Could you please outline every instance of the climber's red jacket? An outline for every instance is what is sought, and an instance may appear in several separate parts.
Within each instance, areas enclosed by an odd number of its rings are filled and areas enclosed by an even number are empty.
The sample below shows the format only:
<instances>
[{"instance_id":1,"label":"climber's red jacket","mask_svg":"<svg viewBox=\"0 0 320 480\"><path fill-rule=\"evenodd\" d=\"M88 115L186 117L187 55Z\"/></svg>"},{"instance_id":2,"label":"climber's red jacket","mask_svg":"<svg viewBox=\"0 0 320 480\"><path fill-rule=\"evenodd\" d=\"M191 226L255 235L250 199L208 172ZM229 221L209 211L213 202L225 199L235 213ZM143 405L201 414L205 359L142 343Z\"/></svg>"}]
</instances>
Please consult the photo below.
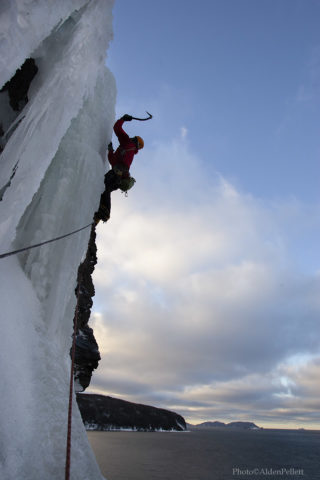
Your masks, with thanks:
<instances>
[{"instance_id":1,"label":"climber's red jacket","mask_svg":"<svg viewBox=\"0 0 320 480\"><path fill-rule=\"evenodd\" d=\"M114 125L114 131L119 141L120 145L115 152L111 151L108 152L108 159L112 167L113 165L120 164L124 165L129 170L133 160L134 155L138 153L138 149L135 143L122 128L124 121L121 117Z\"/></svg>"}]
</instances>

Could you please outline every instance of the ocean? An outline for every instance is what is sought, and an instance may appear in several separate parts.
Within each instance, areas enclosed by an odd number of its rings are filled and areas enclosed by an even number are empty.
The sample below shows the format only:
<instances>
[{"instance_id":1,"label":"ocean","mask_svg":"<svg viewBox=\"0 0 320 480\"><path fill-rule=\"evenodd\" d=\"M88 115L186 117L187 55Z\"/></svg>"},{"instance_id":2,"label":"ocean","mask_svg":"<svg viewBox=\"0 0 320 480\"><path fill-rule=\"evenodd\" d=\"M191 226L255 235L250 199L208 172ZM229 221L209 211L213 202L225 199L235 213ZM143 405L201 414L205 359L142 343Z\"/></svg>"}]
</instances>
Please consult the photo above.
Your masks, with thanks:
<instances>
[{"instance_id":1,"label":"ocean","mask_svg":"<svg viewBox=\"0 0 320 480\"><path fill-rule=\"evenodd\" d=\"M215 429L213 430L199 430L187 432L88 432L88 437L103 475L109 480L238 480L253 479L320 480L320 431L274 430L270 429L258 430L233 430Z\"/></svg>"}]
</instances>

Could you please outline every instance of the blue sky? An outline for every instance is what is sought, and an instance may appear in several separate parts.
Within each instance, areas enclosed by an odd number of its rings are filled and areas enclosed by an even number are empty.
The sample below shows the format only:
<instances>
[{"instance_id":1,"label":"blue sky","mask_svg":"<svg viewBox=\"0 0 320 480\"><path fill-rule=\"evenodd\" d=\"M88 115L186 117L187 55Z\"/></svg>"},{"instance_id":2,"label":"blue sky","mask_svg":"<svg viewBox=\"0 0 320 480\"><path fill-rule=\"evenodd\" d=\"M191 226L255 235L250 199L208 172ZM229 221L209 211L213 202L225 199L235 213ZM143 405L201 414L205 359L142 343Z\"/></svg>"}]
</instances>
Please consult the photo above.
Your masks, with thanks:
<instances>
[{"instance_id":1,"label":"blue sky","mask_svg":"<svg viewBox=\"0 0 320 480\"><path fill-rule=\"evenodd\" d=\"M293 194L310 200L319 199L318 178L319 134L319 27L320 3L315 1L228 0L224 1L160 1L116 1L114 11L115 39L110 51L109 65L116 76L120 107L133 97L142 110L157 98L163 99L159 129L148 139L167 138L183 123L188 129L191 146L216 169L239 182L241 188L262 197L277 197Z\"/></svg>"},{"instance_id":2,"label":"blue sky","mask_svg":"<svg viewBox=\"0 0 320 480\"><path fill-rule=\"evenodd\" d=\"M111 218L108 224L98 226L99 261L95 275L96 295L92 322L103 357L90 390L176 410L192 422L208 420L250 420L264 426L320 428L318 404L319 386L315 379L320 373L320 346L318 337L319 301L319 219L320 35L318 25L320 2L287 0L145 1L117 0L114 9L114 41L108 53L107 64L115 75L118 91L117 116L128 113L141 117L148 109L155 119L144 123L132 122L125 125L130 135L140 134L145 140L145 149L136 157L131 171L137 182L127 199L118 192L113 193Z\"/></svg>"}]
</instances>

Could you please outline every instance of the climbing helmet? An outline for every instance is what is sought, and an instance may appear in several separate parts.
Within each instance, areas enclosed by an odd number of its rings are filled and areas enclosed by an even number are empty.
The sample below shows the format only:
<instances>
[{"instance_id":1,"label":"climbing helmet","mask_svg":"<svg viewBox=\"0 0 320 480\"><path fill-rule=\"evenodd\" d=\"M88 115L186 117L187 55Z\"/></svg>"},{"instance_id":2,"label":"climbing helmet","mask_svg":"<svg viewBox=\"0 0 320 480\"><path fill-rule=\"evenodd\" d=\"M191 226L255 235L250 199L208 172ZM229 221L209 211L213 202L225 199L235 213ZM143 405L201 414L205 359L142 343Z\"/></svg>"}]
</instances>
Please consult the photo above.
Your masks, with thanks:
<instances>
[{"instance_id":1,"label":"climbing helmet","mask_svg":"<svg viewBox=\"0 0 320 480\"><path fill-rule=\"evenodd\" d=\"M144 147L144 143L143 139L139 136L137 136L135 137L137 146L138 149L142 149Z\"/></svg>"}]
</instances>

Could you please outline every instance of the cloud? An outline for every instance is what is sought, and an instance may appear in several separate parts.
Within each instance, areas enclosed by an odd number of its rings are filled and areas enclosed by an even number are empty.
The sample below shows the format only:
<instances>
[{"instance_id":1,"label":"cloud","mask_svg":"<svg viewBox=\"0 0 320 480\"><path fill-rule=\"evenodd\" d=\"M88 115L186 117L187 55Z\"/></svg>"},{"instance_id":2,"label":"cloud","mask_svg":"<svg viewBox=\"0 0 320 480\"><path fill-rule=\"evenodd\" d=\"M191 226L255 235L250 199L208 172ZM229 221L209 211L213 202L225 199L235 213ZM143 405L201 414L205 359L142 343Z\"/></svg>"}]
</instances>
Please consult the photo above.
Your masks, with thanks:
<instances>
[{"instance_id":1,"label":"cloud","mask_svg":"<svg viewBox=\"0 0 320 480\"><path fill-rule=\"evenodd\" d=\"M294 252L299 241L299 224L311 232L319 227L312 221L306 222L306 208L295 199L269 204L237 190L230 182L215 171L213 163L205 163L191 152L187 137L183 135L163 144L158 144L139 153L131 172L138 182L127 198L118 192L112 194L111 221L98 227L98 263L94 278L96 293L92 323L103 357L92 383L92 390L124 397L131 400L177 409L191 419L244 419L251 415L266 422L285 421L296 408L309 420L311 413L306 406L313 396L297 370L290 370L287 361L298 354L316 356L319 351L319 341L315 335L319 316L319 276L315 273L303 275L295 263ZM294 408L289 405L293 401L285 379L291 379L299 388L300 401ZM305 363L305 376L311 375L313 367Z\"/></svg>"},{"instance_id":2,"label":"cloud","mask_svg":"<svg viewBox=\"0 0 320 480\"><path fill-rule=\"evenodd\" d=\"M218 382L208 385L196 386L187 390L180 400L184 415L191 415L199 422L205 419L214 419L219 418L226 422L237 418L244 421L252 420L261 425L273 424L284 427L297 426L303 425L310 428L320 425L317 420L318 410L317 400L319 393L317 378L319 374L319 367L320 357L318 356L299 366L289 367L287 363L281 364L274 370L263 376L251 374L235 380L224 382Z\"/></svg>"},{"instance_id":3,"label":"cloud","mask_svg":"<svg viewBox=\"0 0 320 480\"><path fill-rule=\"evenodd\" d=\"M188 129L187 128L183 126L183 128L182 126L180 130L181 134L181 138L182 140L186 138L188 133Z\"/></svg>"}]
</instances>

